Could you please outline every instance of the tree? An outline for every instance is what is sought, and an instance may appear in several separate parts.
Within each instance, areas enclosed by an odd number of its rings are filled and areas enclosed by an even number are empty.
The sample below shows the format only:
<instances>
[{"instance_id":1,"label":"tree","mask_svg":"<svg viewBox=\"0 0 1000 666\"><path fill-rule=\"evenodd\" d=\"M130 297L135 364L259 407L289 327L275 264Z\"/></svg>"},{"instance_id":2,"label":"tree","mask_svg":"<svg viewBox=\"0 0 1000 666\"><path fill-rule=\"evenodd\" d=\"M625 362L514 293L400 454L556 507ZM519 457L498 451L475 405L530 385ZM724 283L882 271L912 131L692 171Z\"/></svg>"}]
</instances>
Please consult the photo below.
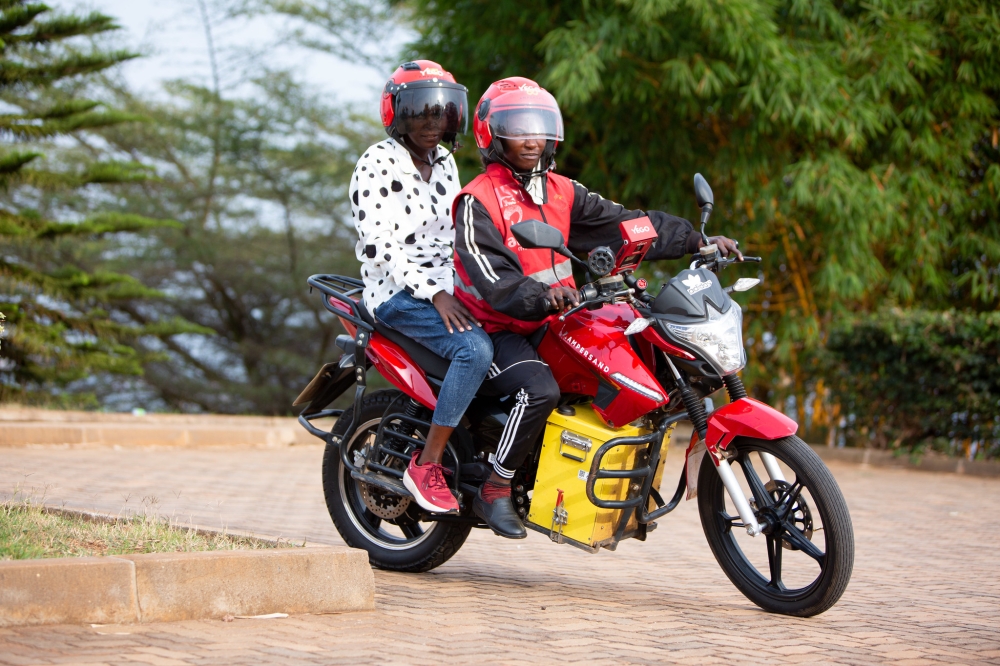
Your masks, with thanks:
<instances>
[{"instance_id":1,"label":"tree","mask_svg":"<svg viewBox=\"0 0 1000 666\"><path fill-rule=\"evenodd\" d=\"M44 402L58 399L53 390L100 373L135 374L141 372L142 356L125 343L149 332L128 317L121 305L158 295L130 276L106 270L84 271L85 258L98 251L97 240L108 235L142 231L164 223L141 216L102 211L98 205L87 213L53 204L52 199L68 192L87 197L93 186L137 182L147 177L144 170L129 161L111 160L101 153L71 169L60 169L45 160L40 148L52 148L60 142L135 121L136 117L83 98L74 92L80 80L134 57L133 53L96 47L78 39L106 34L118 28L111 18L98 13L83 15L53 14L46 5L19 0L0 1L0 96L6 107L0 117L0 301L9 329L0 363L0 401ZM184 330L183 325L163 321L161 329Z\"/></svg>"},{"instance_id":2,"label":"tree","mask_svg":"<svg viewBox=\"0 0 1000 666\"><path fill-rule=\"evenodd\" d=\"M140 356L159 354L145 365L144 377L128 383L116 380L100 389L105 400L127 399L150 408L237 413L288 414L293 400L322 362L329 360L337 327L324 312L319 297L309 294L305 278L319 272L358 272L346 189L358 154L378 137L372 120L327 104L295 82L291 73L274 71L244 82L239 96L222 96L218 90L179 80L166 85L167 101L145 99L110 81L104 95L129 112L149 119L146 123L108 128L101 138L116 154L142 164L157 176L123 189L113 204L117 213L175 219L180 227L158 231L151 239L123 239L110 265L168 294L169 298L132 307L128 315L148 325L181 317L202 327L199 334L139 338L133 343ZM61 157L70 162L79 151Z\"/></svg>"},{"instance_id":3,"label":"tree","mask_svg":"<svg viewBox=\"0 0 1000 666\"><path fill-rule=\"evenodd\" d=\"M1000 6L988 0L881 0L875 3L784 0L603 0L578 3L540 1L524 12L524 4L502 0L415 0L410 4L421 36L410 52L439 60L478 96L492 80L515 74L534 77L554 91L564 110L567 137L558 154L560 171L630 206L660 208L694 217L691 175L702 171L715 188L717 203L711 230L740 238L749 253L764 255L763 285L746 297L751 362L746 376L756 394L779 401L789 397L805 423L808 397L822 397L826 391L812 363L830 323L855 311L872 311L888 303L935 308L957 306L990 312L1000 307L1000 156L996 131L1000 123ZM819 399L817 420L829 417Z\"/></svg>"},{"instance_id":4,"label":"tree","mask_svg":"<svg viewBox=\"0 0 1000 666\"><path fill-rule=\"evenodd\" d=\"M360 1L356 0L221 0L230 16L266 16L284 19L282 41L356 63L360 62L377 67L384 67L396 54L385 51L386 39L392 37L404 24L398 7L395 12L385 0Z\"/></svg>"}]
</instances>

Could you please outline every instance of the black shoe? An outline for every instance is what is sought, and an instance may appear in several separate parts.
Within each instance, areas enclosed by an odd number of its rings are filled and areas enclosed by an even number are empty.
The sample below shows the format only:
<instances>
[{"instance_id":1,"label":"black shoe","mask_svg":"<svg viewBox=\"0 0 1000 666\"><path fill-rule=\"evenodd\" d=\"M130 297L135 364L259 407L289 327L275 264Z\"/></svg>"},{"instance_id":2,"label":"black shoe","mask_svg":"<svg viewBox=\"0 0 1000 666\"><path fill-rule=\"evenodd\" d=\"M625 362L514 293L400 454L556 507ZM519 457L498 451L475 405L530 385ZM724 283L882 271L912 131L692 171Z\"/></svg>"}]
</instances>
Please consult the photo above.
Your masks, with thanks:
<instances>
[{"instance_id":1,"label":"black shoe","mask_svg":"<svg viewBox=\"0 0 1000 666\"><path fill-rule=\"evenodd\" d=\"M482 497L482 488L481 486L474 499L473 508L475 514L485 521L495 534L512 539L521 539L526 538L527 532L515 511L510 496L495 499L492 504L485 502Z\"/></svg>"}]
</instances>

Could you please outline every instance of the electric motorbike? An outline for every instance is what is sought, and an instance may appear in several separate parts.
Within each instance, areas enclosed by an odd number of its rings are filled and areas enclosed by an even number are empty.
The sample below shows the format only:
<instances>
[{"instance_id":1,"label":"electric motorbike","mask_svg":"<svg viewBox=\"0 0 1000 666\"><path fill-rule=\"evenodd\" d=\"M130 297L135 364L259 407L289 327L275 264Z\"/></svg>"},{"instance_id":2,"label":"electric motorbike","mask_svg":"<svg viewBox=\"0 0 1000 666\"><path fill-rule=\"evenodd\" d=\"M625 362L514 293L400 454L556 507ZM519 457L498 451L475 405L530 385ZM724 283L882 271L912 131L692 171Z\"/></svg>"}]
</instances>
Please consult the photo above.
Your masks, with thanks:
<instances>
[{"instance_id":1,"label":"electric motorbike","mask_svg":"<svg viewBox=\"0 0 1000 666\"><path fill-rule=\"evenodd\" d=\"M514 225L511 233L524 248L546 248L568 257L588 273L577 306L551 317L529 339L558 381L562 395L535 447L512 479L512 500L526 527L591 553L614 549L625 539L644 540L684 498L696 498L702 526L712 552L728 578L751 601L767 611L809 617L831 608L845 591L852 572L854 554L853 527L842 492L823 462L796 434L798 425L784 414L748 396L738 373L747 364L742 338L742 309L728 294L756 287L757 278L742 278L723 288L719 275L739 258L724 257L704 233L714 205L712 190L700 174L695 176L695 192L701 212L701 233L706 242L691 264L654 293L635 273L657 235L647 217L621 223L623 245L616 253L603 246L591 251L586 262L571 255L559 231L534 219ZM361 300L363 282L355 277L315 274L308 281L348 331L335 340L343 356L322 368L294 403L305 406L298 421L326 444L321 473L326 503L336 528L349 546L366 549L374 567L422 573L442 564L457 552L473 528L487 527L471 510L474 494L487 477L511 406L511 396L493 395L484 383L448 444L444 459L449 484L461 507L459 514L432 514L421 509L401 481L412 452L423 445L448 361L376 321ZM670 433L681 420L694 426L682 470L669 500L660 490ZM395 388L368 392L368 368L373 368ZM353 404L347 410L329 409L331 402L354 387ZM730 402L715 410L708 396L725 388ZM319 421L337 418L331 430L319 428Z\"/></svg>"}]
</instances>

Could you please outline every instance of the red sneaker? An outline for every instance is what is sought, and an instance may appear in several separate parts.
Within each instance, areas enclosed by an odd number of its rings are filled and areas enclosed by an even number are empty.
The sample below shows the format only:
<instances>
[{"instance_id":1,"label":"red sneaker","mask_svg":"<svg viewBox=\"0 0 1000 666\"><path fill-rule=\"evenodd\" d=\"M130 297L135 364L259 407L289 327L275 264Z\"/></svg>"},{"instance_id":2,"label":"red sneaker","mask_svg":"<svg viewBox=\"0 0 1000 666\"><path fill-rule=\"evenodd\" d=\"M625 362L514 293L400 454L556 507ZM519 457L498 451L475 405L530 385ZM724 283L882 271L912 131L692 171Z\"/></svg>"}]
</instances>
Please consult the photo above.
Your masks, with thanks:
<instances>
[{"instance_id":1,"label":"red sneaker","mask_svg":"<svg viewBox=\"0 0 1000 666\"><path fill-rule=\"evenodd\" d=\"M405 486L413 495L418 505L428 511L435 513L458 513L459 505L448 486L444 476L445 472L443 466L437 463L428 463L424 465L417 465L417 459L422 451L418 450L414 452L408 467L403 476L403 482Z\"/></svg>"}]
</instances>

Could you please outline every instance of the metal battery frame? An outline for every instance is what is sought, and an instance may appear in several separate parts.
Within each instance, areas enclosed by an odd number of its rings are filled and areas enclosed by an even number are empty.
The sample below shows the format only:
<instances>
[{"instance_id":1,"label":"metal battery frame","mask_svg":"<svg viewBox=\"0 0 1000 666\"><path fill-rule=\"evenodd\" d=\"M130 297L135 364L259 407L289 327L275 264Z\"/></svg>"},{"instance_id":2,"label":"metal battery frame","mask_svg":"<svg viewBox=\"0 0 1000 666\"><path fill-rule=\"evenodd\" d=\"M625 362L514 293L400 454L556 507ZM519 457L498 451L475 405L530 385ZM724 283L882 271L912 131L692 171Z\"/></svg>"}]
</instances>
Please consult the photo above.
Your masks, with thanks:
<instances>
[{"instance_id":1,"label":"metal battery frame","mask_svg":"<svg viewBox=\"0 0 1000 666\"><path fill-rule=\"evenodd\" d=\"M626 527L634 512L639 525L644 526L675 509L679 504L687 484L685 464L680 477L676 492L669 502L665 502L657 490L652 487L661 452L663 439L669 427L688 418L687 412L680 412L663 419L651 434L635 437L625 437L608 440L595 453L587 479L586 490L588 500L598 508L622 510L614 538L607 548L613 551L624 536ZM609 470L600 468L607 452L619 446L645 446L649 448L645 458L646 465L629 470ZM602 500L595 495L595 484L602 479L628 479L633 482L642 481L639 493L628 492L632 496L622 500ZM658 507L652 511L647 510L651 496Z\"/></svg>"}]
</instances>

